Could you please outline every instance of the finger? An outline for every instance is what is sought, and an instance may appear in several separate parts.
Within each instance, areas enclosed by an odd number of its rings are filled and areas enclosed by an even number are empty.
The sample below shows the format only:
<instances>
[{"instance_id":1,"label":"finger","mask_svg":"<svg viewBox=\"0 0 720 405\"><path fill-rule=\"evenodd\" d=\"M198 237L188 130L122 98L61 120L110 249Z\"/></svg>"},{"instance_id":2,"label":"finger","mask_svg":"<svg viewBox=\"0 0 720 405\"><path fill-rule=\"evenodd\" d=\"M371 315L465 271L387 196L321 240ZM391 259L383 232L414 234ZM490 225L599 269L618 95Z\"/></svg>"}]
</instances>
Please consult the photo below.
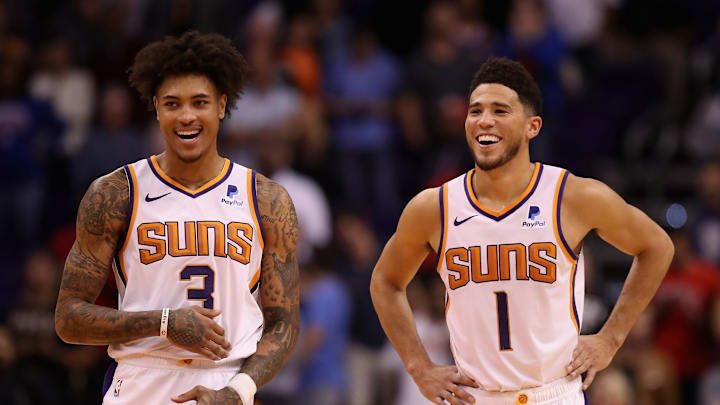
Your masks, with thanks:
<instances>
[{"instance_id":1,"label":"finger","mask_svg":"<svg viewBox=\"0 0 720 405\"><path fill-rule=\"evenodd\" d=\"M205 340L204 345L205 347L217 356L221 358L225 358L229 356L229 352L226 350L221 346L214 342L210 340Z\"/></svg>"},{"instance_id":2,"label":"finger","mask_svg":"<svg viewBox=\"0 0 720 405\"><path fill-rule=\"evenodd\" d=\"M574 378L587 371L592 365L592 361L588 358L586 361L573 370L568 374L570 378Z\"/></svg>"},{"instance_id":3,"label":"finger","mask_svg":"<svg viewBox=\"0 0 720 405\"><path fill-rule=\"evenodd\" d=\"M188 350L201 355L211 360L220 360L221 358L207 348L205 347L193 347L191 348L187 348Z\"/></svg>"},{"instance_id":4,"label":"finger","mask_svg":"<svg viewBox=\"0 0 720 405\"><path fill-rule=\"evenodd\" d=\"M446 401L453 405L465 405L465 403L463 401L456 397L451 394L453 393L448 392L445 398Z\"/></svg>"},{"instance_id":5,"label":"finger","mask_svg":"<svg viewBox=\"0 0 720 405\"><path fill-rule=\"evenodd\" d=\"M468 393L457 385L453 385L449 390L453 393L456 398L459 398L464 401L471 404L475 402L474 397L473 397Z\"/></svg>"},{"instance_id":6,"label":"finger","mask_svg":"<svg viewBox=\"0 0 720 405\"><path fill-rule=\"evenodd\" d=\"M585 390L591 385L595 377L596 373L596 371L594 367L590 367L587 372L585 379L583 383L582 389Z\"/></svg>"},{"instance_id":7,"label":"finger","mask_svg":"<svg viewBox=\"0 0 720 405\"><path fill-rule=\"evenodd\" d=\"M217 323L216 322L212 322L211 325L211 329L216 333L222 336L226 335L225 334L225 329Z\"/></svg>"},{"instance_id":8,"label":"finger","mask_svg":"<svg viewBox=\"0 0 720 405\"><path fill-rule=\"evenodd\" d=\"M175 397L171 398L172 401L178 403L183 403L191 400L195 400L197 398L198 394L198 390L199 386L195 386L194 388L186 392Z\"/></svg>"},{"instance_id":9,"label":"finger","mask_svg":"<svg viewBox=\"0 0 720 405\"><path fill-rule=\"evenodd\" d=\"M214 318L221 314L223 312L219 309L209 309L197 306L193 308L195 308L197 312L206 317L210 318Z\"/></svg>"},{"instance_id":10,"label":"finger","mask_svg":"<svg viewBox=\"0 0 720 405\"><path fill-rule=\"evenodd\" d=\"M581 351L576 355L574 355L572 360L571 361L566 367L566 371L569 373L581 366L582 364L586 362L588 356L586 352L585 351Z\"/></svg>"},{"instance_id":11,"label":"finger","mask_svg":"<svg viewBox=\"0 0 720 405\"><path fill-rule=\"evenodd\" d=\"M223 336L219 335L213 331L211 330L210 330L206 332L206 338L216 343L221 346L226 350L231 350L232 346Z\"/></svg>"},{"instance_id":12,"label":"finger","mask_svg":"<svg viewBox=\"0 0 720 405\"><path fill-rule=\"evenodd\" d=\"M479 388L479 384L471 378L465 375L457 374L453 380L451 381L459 385L468 386L476 388Z\"/></svg>"},{"instance_id":13,"label":"finger","mask_svg":"<svg viewBox=\"0 0 720 405\"><path fill-rule=\"evenodd\" d=\"M441 398L436 398L432 400L433 403L437 405L444 405L444 400Z\"/></svg>"}]
</instances>

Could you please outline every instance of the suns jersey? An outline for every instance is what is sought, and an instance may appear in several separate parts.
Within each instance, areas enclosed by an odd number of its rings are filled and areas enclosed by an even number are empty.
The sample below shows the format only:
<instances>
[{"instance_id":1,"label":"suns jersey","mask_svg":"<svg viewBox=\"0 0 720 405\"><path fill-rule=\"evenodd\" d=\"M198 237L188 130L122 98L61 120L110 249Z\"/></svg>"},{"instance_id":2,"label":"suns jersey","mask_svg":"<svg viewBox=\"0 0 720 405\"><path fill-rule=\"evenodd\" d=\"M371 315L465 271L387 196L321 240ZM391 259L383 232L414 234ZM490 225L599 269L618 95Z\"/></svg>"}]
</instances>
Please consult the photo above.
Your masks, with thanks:
<instances>
[{"instance_id":1,"label":"suns jersey","mask_svg":"<svg viewBox=\"0 0 720 405\"><path fill-rule=\"evenodd\" d=\"M437 269L447 289L446 318L451 338L451 348L457 365L462 372L477 381L483 389L491 391L509 391L542 385L566 375L565 367L569 362L579 334L584 295L584 269L582 253L577 257L564 238L560 222L562 194L568 173L564 169L536 163L530 184L517 200L501 212L490 211L478 202L472 187L473 170L450 181L439 188L442 226Z\"/></svg>"},{"instance_id":2,"label":"suns jersey","mask_svg":"<svg viewBox=\"0 0 720 405\"><path fill-rule=\"evenodd\" d=\"M215 320L225 329L225 337L232 346L229 357L218 363L228 363L247 357L255 352L262 332L263 316L257 299L263 246L263 237L259 219L255 187L255 172L226 159L223 169L218 176L196 190L187 189L164 173L153 156L124 167L129 183L131 212L126 237L114 261L115 275L119 293L118 308L122 311L158 310L166 307L173 309L194 305L223 311ZM117 360L131 356L142 355L182 360L203 358L198 354L183 350L162 337L151 337L120 344L114 344L109 347L109 355Z\"/></svg>"}]
</instances>

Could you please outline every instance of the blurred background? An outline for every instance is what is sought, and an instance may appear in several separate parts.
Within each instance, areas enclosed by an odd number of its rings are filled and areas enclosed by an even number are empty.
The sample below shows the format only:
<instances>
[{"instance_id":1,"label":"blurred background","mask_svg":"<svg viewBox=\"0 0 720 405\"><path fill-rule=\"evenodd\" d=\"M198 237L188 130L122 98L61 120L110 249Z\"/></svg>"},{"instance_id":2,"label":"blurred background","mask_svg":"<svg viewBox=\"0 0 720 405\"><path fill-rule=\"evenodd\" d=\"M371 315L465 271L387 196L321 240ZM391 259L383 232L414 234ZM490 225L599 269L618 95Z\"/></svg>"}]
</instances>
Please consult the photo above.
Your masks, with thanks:
<instances>
[{"instance_id":1,"label":"blurred background","mask_svg":"<svg viewBox=\"0 0 720 405\"><path fill-rule=\"evenodd\" d=\"M541 84L545 107L542 134L531 143L532 159L563 166L578 175L599 178L667 229L676 244L676 256L666 280L609 368L597 377L589 393L591 404L720 404L720 2L707 0L522 0L494 2L479 0L416 1L402 5L376 0L233 1L167 0L0 0L0 390L3 404L97 404L108 359L104 347L67 346L54 335L53 312L63 263L74 239L77 206L90 181L122 165L162 151L162 138L152 116L127 84L126 72L135 53L148 42L191 29L221 33L233 39L252 67L251 79L233 115L221 125L220 153L273 178L287 188L296 205L301 233L302 335L293 357L277 378L257 395L264 405L305 404L412 405L425 403L380 328L368 292L371 270L405 203L421 189L438 185L473 167L463 136L469 82L475 70L490 56L507 56L521 61ZM632 260L591 235L586 242L587 278L583 333L597 332L616 300ZM444 290L428 259L408 291L423 341L435 362L451 364L443 312ZM111 279L98 302L109 307L117 303Z\"/></svg>"}]
</instances>

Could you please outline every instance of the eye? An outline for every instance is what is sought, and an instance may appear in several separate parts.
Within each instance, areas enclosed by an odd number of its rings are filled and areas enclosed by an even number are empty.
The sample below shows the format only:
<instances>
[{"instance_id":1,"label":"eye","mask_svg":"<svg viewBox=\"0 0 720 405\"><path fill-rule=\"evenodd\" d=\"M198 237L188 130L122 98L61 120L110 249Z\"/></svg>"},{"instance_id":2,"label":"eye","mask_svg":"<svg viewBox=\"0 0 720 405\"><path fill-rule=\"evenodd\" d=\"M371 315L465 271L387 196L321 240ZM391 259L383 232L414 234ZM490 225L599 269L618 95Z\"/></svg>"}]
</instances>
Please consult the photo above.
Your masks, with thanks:
<instances>
[{"instance_id":1,"label":"eye","mask_svg":"<svg viewBox=\"0 0 720 405\"><path fill-rule=\"evenodd\" d=\"M196 106L200 106L208 104L208 101L206 100L196 100L195 103Z\"/></svg>"},{"instance_id":2,"label":"eye","mask_svg":"<svg viewBox=\"0 0 720 405\"><path fill-rule=\"evenodd\" d=\"M506 114L507 112L507 111L500 109L495 110L495 113L498 114Z\"/></svg>"},{"instance_id":3,"label":"eye","mask_svg":"<svg viewBox=\"0 0 720 405\"><path fill-rule=\"evenodd\" d=\"M164 103L165 106L170 107L175 107L177 106L177 102L173 101L168 101Z\"/></svg>"},{"instance_id":4,"label":"eye","mask_svg":"<svg viewBox=\"0 0 720 405\"><path fill-rule=\"evenodd\" d=\"M477 115L481 113L482 112L478 109L472 109L468 112L472 115Z\"/></svg>"}]
</instances>

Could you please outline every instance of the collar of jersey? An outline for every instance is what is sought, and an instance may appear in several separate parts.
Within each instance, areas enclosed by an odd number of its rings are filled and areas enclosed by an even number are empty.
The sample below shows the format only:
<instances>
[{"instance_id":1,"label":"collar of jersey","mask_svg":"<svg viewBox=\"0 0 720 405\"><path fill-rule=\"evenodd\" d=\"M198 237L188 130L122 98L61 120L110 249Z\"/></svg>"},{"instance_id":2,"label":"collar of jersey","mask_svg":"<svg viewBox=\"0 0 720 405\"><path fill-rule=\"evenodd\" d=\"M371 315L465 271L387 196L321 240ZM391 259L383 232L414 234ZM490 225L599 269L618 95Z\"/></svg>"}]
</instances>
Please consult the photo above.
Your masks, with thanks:
<instances>
[{"instance_id":1,"label":"collar of jersey","mask_svg":"<svg viewBox=\"0 0 720 405\"><path fill-rule=\"evenodd\" d=\"M543 170L543 164L536 162L533 174L527 187L519 197L512 203L500 211L493 211L483 206L477 199L472 187L472 178L474 174L475 168L466 173L464 181L465 193L471 205L481 214L496 221L501 220L510 215L526 202L529 197L533 194L537 187Z\"/></svg>"},{"instance_id":2,"label":"collar of jersey","mask_svg":"<svg viewBox=\"0 0 720 405\"><path fill-rule=\"evenodd\" d=\"M195 198L215 188L228 178L232 169L229 159L224 159L225 161L223 168L218 175L200 187L194 190L190 189L176 181L166 174L160 167L155 156L154 155L147 159L151 169L155 176L166 185L190 197Z\"/></svg>"}]
</instances>

